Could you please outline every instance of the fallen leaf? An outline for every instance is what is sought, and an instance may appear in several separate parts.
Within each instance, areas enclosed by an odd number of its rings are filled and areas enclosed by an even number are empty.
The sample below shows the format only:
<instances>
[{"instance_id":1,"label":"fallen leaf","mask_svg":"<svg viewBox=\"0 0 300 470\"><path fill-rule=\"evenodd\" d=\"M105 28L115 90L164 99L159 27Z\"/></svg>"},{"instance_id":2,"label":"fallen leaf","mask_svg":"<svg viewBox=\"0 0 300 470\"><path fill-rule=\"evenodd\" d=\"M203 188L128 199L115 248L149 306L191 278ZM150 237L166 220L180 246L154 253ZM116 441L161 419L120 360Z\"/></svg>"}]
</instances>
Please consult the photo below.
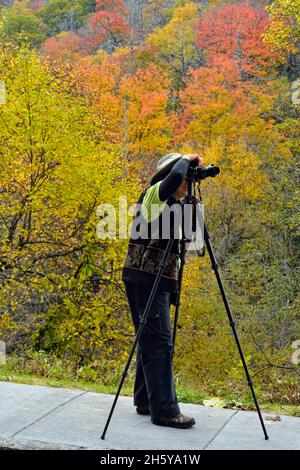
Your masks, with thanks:
<instances>
[{"instance_id":1,"label":"fallen leaf","mask_svg":"<svg viewBox=\"0 0 300 470\"><path fill-rule=\"evenodd\" d=\"M268 417L267 415L265 419L271 421L281 421L281 417L278 415L269 415Z\"/></svg>"},{"instance_id":2,"label":"fallen leaf","mask_svg":"<svg viewBox=\"0 0 300 470\"><path fill-rule=\"evenodd\" d=\"M227 405L226 401L220 398L216 397L206 400L203 401L204 406L216 408L225 408Z\"/></svg>"}]
</instances>

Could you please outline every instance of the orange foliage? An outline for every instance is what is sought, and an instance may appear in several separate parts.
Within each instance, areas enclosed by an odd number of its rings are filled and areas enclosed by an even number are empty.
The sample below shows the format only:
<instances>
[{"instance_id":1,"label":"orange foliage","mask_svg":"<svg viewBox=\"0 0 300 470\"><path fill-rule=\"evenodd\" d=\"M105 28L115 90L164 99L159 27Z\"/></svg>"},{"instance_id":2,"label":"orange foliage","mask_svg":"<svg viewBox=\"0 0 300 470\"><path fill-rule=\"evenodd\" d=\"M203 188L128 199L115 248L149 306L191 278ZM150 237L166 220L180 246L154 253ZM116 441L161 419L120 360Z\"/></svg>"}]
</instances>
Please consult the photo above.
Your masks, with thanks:
<instances>
[{"instance_id":1,"label":"orange foliage","mask_svg":"<svg viewBox=\"0 0 300 470\"><path fill-rule=\"evenodd\" d=\"M120 87L120 96L125 100L127 109L126 116L128 125L129 147L129 151L134 155L152 155L164 152L167 148L172 130L173 125L166 112L169 90L171 79L156 66L152 64L146 70L138 69L134 75L127 75L123 77Z\"/></svg>"},{"instance_id":2,"label":"orange foliage","mask_svg":"<svg viewBox=\"0 0 300 470\"><path fill-rule=\"evenodd\" d=\"M174 137L175 142L183 144L200 151L205 149L215 139L221 138L224 142L231 144L244 137L249 143L251 133L262 141L269 125L265 120L261 118L261 113L271 106L274 96L268 88L268 81L264 82L264 90L260 89L259 85L250 81L245 82L240 79L239 70L235 61L228 58L216 57L213 65L209 67L202 67L190 71L189 77L186 81L186 88L180 94L182 109L181 113L177 116Z\"/></svg>"},{"instance_id":3,"label":"orange foliage","mask_svg":"<svg viewBox=\"0 0 300 470\"><path fill-rule=\"evenodd\" d=\"M218 6L207 12L198 23L198 46L204 49L207 54L207 65L213 65L215 61L218 57L227 58L235 61L239 67L241 78L251 76L264 75L274 62L275 54L264 45L262 41L262 35L269 24L268 16L263 6L253 7L250 2L247 0L239 4L231 3L226 5Z\"/></svg>"},{"instance_id":4,"label":"orange foliage","mask_svg":"<svg viewBox=\"0 0 300 470\"><path fill-rule=\"evenodd\" d=\"M96 44L98 41L96 37L90 36L86 36L82 37L75 33L71 32L62 32L56 36L47 38L41 48L42 52L47 55L54 59L77 59L81 57L90 53L94 49Z\"/></svg>"}]
</instances>

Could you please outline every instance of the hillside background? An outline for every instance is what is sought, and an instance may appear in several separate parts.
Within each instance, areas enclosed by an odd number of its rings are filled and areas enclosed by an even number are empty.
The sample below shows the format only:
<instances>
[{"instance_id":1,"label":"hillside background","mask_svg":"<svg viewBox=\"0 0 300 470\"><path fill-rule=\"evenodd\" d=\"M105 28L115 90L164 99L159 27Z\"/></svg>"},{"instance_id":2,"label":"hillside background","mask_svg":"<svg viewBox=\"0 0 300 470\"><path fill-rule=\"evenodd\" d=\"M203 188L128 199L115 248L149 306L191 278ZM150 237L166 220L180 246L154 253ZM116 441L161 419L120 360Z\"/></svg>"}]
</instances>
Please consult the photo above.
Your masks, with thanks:
<instances>
[{"instance_id":1,"label":"hillside background","mask_svg":"<svg viewBox=\"0 0 300 470\"><path fill-rule=\"evenodd\" d=\"M133 341L133 330L120 274L128 240L101 240L96 236L97 208L101 203L113 203L118 208L119 197L127 195L129 205L135 202L141 190L146 186L159 158L170 151L199 153L206 162L220 166L222 174L201 184L208 227L243 347L261 402L295 407L299 405L299 325L299 202L300 0L255 1L81 0L1 0L0 5L0 78L1 82L0 131L0 339L6 343L7 362L0 367L1 377L8 380L23 376L98 385L115 389ZM249 403L249 390L207 254L205 257L189 256L185 273L174 367L180 399L198 401L208 396ZM129 394L134 374L134 367L128 379Z\"/></svg>"}]
</instances>

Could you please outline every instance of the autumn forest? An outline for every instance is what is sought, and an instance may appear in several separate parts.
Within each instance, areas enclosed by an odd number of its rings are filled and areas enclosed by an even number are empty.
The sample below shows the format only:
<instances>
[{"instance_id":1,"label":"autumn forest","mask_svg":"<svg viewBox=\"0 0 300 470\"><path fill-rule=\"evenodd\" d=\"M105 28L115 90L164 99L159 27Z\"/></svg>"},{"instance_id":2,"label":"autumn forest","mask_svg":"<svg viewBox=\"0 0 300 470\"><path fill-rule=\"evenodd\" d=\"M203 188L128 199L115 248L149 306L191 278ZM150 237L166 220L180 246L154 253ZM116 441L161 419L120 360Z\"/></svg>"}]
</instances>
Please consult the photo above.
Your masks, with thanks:
<instances>
[{"instance_id":1,"label":"autumn forest","mask_svg":"<svg viewBox=\"0 0 300 470\"><path fill-rule=\"evenodd\" d=\"M205 215L224 285L259 399L263 404L279 404L299 414L300 332L299 287L300 15L300 0L197 0L1 0L0 8L0 340L6 344L7 362L0 366L0 377L40 377L54 382L60 380L100 385L114 391L135 336L121 277L128 240L98 239L95 228L99 222L98 205L111 202L118 209L120 196L127 196L128 204L135 203L140 193L148 184L158 159L170 152L199 153L207 165L213 163L221 168L220 176L202 181L201 192L205 206ZM193 254L188 256L184 275L174 370L179 399L199 403L206 397L217 397L251 410L252 404L240 359L208 255L201 257ZM130 393L134 373L134 366L126 382Z\"/></svg>"}]
</instances>

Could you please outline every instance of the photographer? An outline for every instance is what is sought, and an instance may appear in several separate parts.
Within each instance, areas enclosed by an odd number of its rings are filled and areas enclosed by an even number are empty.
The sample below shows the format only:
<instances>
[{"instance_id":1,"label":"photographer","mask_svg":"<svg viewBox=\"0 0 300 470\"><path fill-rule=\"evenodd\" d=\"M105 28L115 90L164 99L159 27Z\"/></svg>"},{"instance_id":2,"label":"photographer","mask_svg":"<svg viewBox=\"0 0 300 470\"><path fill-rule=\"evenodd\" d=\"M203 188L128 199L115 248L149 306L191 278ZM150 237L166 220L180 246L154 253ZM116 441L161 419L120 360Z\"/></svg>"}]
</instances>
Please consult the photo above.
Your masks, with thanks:
<instances>
[{"instance_id":1,"label":"photographer","mask_svg":"<svg viewBox=\"0 0 300 470\"><path fill-rule=\"evenodd\" d=\"M181 413L177 400L173 375L172 364L173 342L170 321L170 305L178 287L178 275L180 264L180 239L174 239L170 253L151 307L138 344L136 366L136 376L134 390L134 403L139 414L151 415L151 420L154 424L179 428L189 428L195 424L194 418L185 416ZM175 153L166 155L159 160L155 173L150 182L150 187L143 191L138 201L141 206L142 215L147 232L152 234L150 224L161 220L165 210L176 204L182 209L182 199L187 195L187 185L186 176L191 161L198 160L198 166L203 166L203 160L196 154L189 154L183 155ZM158 238L145 237L135 238L131 235L122 274L134 326L137 331L158 270L159 263L163 257L168 241L162 237L160 230ZM171 221L171 238L174 234L174 221ZM156 207L154 211L150 211L152 207Z\"/></svg>"}]
</instances>

